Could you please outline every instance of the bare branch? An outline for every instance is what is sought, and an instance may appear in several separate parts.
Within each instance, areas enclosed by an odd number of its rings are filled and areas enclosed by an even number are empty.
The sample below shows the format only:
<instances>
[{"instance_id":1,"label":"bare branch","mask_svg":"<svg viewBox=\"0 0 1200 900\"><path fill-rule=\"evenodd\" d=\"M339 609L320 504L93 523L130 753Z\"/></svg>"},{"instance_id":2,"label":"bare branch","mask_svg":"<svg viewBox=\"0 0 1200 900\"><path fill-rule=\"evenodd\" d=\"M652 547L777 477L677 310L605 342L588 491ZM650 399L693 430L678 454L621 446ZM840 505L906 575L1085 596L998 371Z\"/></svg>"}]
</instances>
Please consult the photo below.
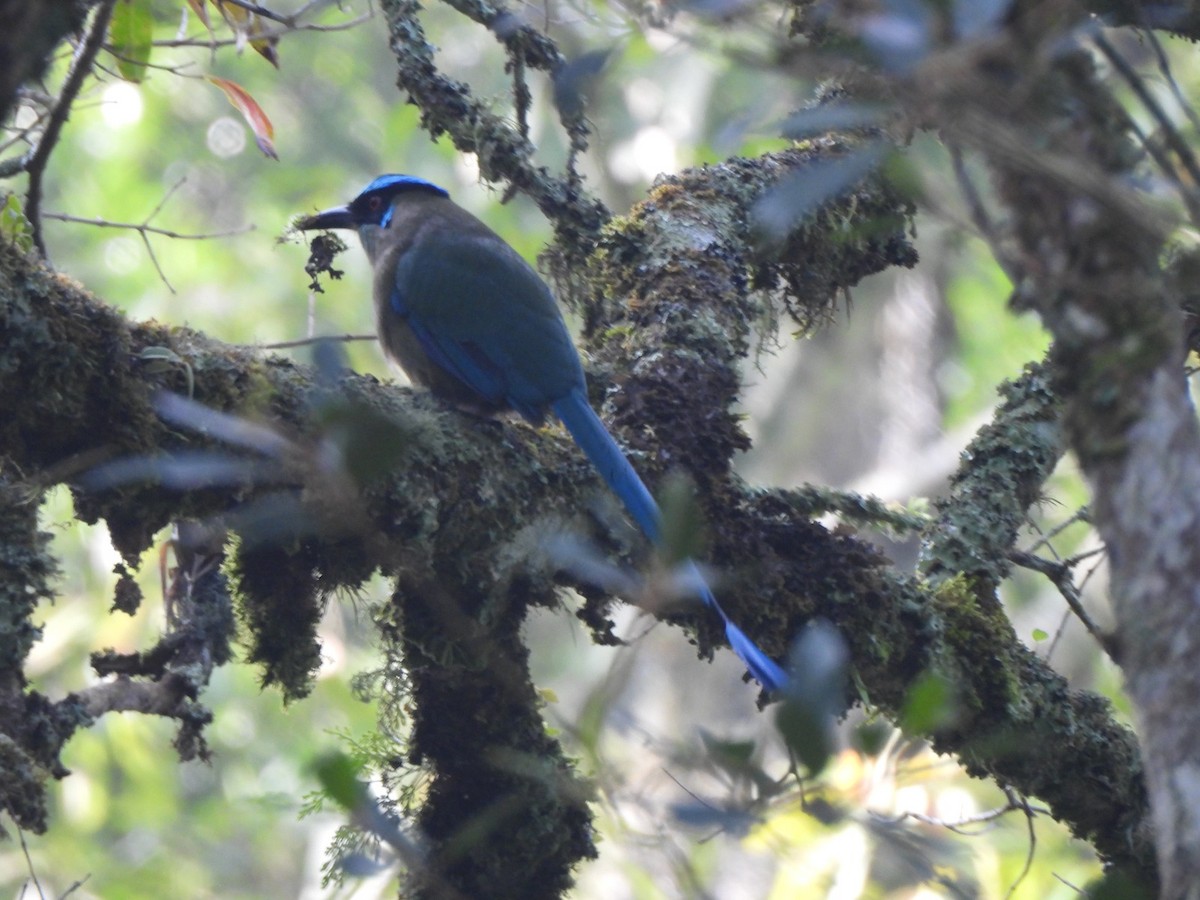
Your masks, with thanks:
<instances>
[{"instance_id":1,"label":"bare branch","mask_svg":"<svg viewBox=\"0 0 1200 900\"><path fill-rule=\"evenodd\" d=\"M287 349L313 345L321 343L330 342L377 341L379 337L375 334L361 334L357 335L345 334L338 336L319 336L279 342L250 345L261 350L272 350Z\"/></svg>"},{"instance_id":2,"label":"bare branch","mask_svg":"<svg viewBox=\"0 0 1200 900\"><path fill-rule=\"evenodd\" d=\"M216 232L196 233L185 233L148 225L149 218L142 223L134 223L118 222L95 218L80 217L62 213L42 213L42 218L71 223L87 225L97 227L130 230L144 234L157 234L171 239L188 240L207 240L235 236L256 230L256 226L252 224L239 228Z\"/></svg>"},{"instance_id":3,"label":"bare branch","mask_svg":"<svg viewBox=\"0 0 1200 900\"><path fill-rule=\"evenodd\" d=\"M128 676L120 675L115 680L94 685L78 692L74 695L82 704L87 713L95 719L106 713L131 711L151 715L178 717L182 712L182 705L185 701L181 683L169 678L156 682L136 681Z\"/></svg>"},{"instance_id":4,"label":"bare branch","mask_svg":"<svg viewBox=\"0 0 1200 900\"><path fill-rule=\"evenodd\" d=\"M1115 639L1097 626L1083 606L1079 591L1073 580L1073 564L1068 562L1055 562L1028 552L1014 550L1008 556L1009 560L1020 566L1045 575L1057 589L1067 603L1071 611L1108 655L1115 661L1119 662L1118 655L1119 648Z\"/></svg>"},{"instance_id":5,"label":"bare branch","mask_svg":"<svg viewBox=\"0 0 1200 900\"><path fill-rule=\"evenodd\" d=\"M368 11L346 22L326 25L299 21L308 7L329 5L322 3L311 3L292 17L294 22L288 26L272 29L264 29L255 36L255 40L270 40L280 38L296 32L337 32L349 30L373 19L375 14L373 6L369 6ZM236 47L241 43L237 37L224 38L197 36L154 40L151 46L170 48L192 48L213 49L230 46Z\"/></svg>"},{"instance_id":6,"label":"bare branch","mask_svg":"<svg viewBox=\"0 0 1200 900\"><path fill-rule=\"evenodd\" d=\"M42 256L47 256L41 223L42 182L50 154L58 140L61 130L69 115L71 107L91 70L96 56L103 44L116 0L103 0L98 7L86 38L77 50L57 103L44 132L35 149L31 152L26 169L29 179L24 212L32 227L34 245Z\"/></svg>"},{"instance_id":7,"label":"bare branch","mask_svg":"<svg viewBox=\"0 0 1200 900\"><path fill-rule=\"evenodd\" d=\"M62 213L43 213L42 218L103 228L112 228L137 231L151 261L164 285L174 294L174 289L167 277L148 238L148 234L156 234L173 239L188 240L206 240L233 236L256 230L253 224L241 228L212 233L189 234L152 226L148 223L162 210L167 201L187 179L181 178L167 191L156 206L141 223L123 223L94 218L84 218Z\"/></svg>"},{"instance_id":8,"label":"bare branch","mask_svg":"<svg viewBox=\"0 0 1200 900\"><path fill-rule=\"evenodd\" d=\"M1123 56L1101 33L1097 32L1092 36L1092 40L1130 87L1146 109L1158 123L1168 145L1186 170L1190 185L1200 184L1200 166L1192 150L1140 76ZM1194 196L1194 189L1190 189L1179 177L1169 160L1165 159L1152 140L1144 140L1143 144L1159 166L1180 190L1182 198L1187 205L1194 221L1200 221L1200 206Z\"/></svg>"},{"instance_id":9,"label":"bare branch","mask_svg":"<svg viewBox=\"0 0 1200 900\"><path fill-rule=\"evenodd\" d=\"M1004 788L1008 802L1003 805L978 813L952 820L912 811L905 811L893 816L887 816L877 813L870 813L873 819L889 824L897 824L906 820L911 820L944 828L957 834L971 836L978 834L970 826L990 824L1011 812L1020 811L1027 815L1053 815L1048 808L1032 806L1026 800L1018 798L1011 788Z\"/></svg>"}]
</instances>

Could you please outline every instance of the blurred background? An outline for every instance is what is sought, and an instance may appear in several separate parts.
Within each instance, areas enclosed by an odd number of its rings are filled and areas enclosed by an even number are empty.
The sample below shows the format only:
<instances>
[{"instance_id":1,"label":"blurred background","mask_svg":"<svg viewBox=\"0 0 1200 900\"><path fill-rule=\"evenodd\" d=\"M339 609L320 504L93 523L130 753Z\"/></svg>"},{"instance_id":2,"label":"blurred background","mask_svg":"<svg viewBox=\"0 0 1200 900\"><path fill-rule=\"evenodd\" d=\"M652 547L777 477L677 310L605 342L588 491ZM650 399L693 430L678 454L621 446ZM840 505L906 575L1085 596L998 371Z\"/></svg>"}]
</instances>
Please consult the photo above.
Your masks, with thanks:
<instances>
[{"instance_id":1,"label":"blurred background","mask_svg":"<svg viewBox=\"0 0 1200 900\"><path fill-rule=\"evenodd\" d=\"M188 4L155 0L152 64L139 84L108 73L86 85L49 165L45 210L79 218L153 226L202 240L60 220L45 223L51 264L131 317L196 328L229 343L260 344L373 331L367 264L356 248L338 259L346 278L310 295L304 244L280 240L291 217L346 201L378 172L407 171L439 183L532 261L551 236L537 209L519 196L508 204L478 180L474 162L419 129L417 112L396 87L382 18L363 0L327 7L312 21L326 29L290 32L277 46L278 70L248 47L238 53L228 27L213 13L216 47ZM814 817L794 791L752 816L745 813L746 780L712 753L714 741L779 779L789 765L770 712L761 715L731 653L700 663L683 633L624 609L622 650L592 646L567 596L561 611L538 613L526 624L548 723L599 788L600 859L580 868L579 898L1070 897L1100 870L1093 854L1048 817L1012 812L972 824L972 818L1008 802L1003 793L860 711L843 724L842 749L813 789L836 814ZM214 710L211 763L177 763L171 723L130 714L110 715L72 739L63 758L74 773L55 787L50 831L0 843L0 896L127 897L394 897L396 871L323 883L327 846L344 817L331 805L311 811L316 756L371 738L378 711L350 688L353 676L378 666L369 611L388 589L381 581L372 592L332 603L322 627L324 664L312 696L285 708L277 691L258 689L259 672L238 662L218 670L203 701ZM764 332L762 353L745 368L744 414L755 447L737 463L749 483L793 487L808 482L868 492L918 510L941 491L974 431L989 418L999 383L1042 356L1048 341L1036 321L1006 308L1011 285L967 223L941 146L919 137L907 151L923 191L917 270L885 273L858 286L829 325L809 339ZM518 10L554 36L568 57L608 54L588 93L593 148L581 163L590 187L619 215L640 198L658 173L782 147L780 121L812 98L816 84L770 64L772 41L787 29L777 9L728 29L689 12L652 26L653 8L550 0ZM62 567L57 603L40 611L45 632L28 663L33 687L55 698L91 682L87 653L109 647L125 653L151 645L163 626L158 557L148 552L139 578L147 599L135 617L109 613L117 559L102 528L73 523L68 494L60 488L42 509ZM1117 675L1045 580L1018 572L1003 593L1019 635L1079 687L1103 692L1125 712ZM511 89L494 35L433 2L422 20L446 71L507 112ZM1022 546L1032 547L1046 535L1063 558L1095 547L1094 535L1074 518L1086 496L1069 459L1057 474ZM533 72L533 136L541 163L560 168L566 152L545 79ZM278 162L261 153L246 122L205 75L231 79L246 89L273 123ZM345 345L353 368L393 379L373 341ZM1084 605L1104 624L1104 571L1099 564L1084 589ZM914 566L916 547L876 538L902 568ZM66 48L45 86L56 89L68 64ZM1196 69L1180 67L1175 73L1187 89ZM280 0L270 8L288 14L299 6ZM309 348L281 351L307 362Z\"/></svg>"}]
</instances>

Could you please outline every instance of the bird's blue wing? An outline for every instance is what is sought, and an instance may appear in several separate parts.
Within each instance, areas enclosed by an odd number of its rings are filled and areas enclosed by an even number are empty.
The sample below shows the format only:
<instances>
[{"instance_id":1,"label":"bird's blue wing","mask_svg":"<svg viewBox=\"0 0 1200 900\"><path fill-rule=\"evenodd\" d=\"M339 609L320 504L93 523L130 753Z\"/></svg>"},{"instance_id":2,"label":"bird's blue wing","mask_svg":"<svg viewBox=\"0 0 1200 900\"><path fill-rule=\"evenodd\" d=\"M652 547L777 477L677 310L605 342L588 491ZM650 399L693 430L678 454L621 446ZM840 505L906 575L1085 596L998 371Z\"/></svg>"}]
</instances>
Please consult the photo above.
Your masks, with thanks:
<instances>
[{"instance_id":1,"label":"bird's blue wing","mask_svg":"<svg viewBox=\"0 0 1200 900\"><path fill-rule=\"evenodd\" d=\"M422 236L397 262L394 285L389 299L390 311L404 319L433 363L471 389L489 406L508 405L532 420L540 420L551 402L583 383L583 374L574 346L550 291L529 265L514 251L492 234L480 235L440 229Z\"/></svg>"},{"instance_id":2,"label":"bird's blue wing","mask_svg":"<svg viewBox=\"0 0 1200 900\"><path fill-rule=\"evenodd\" d=\"M419 318L402 313L413 332L432 361L440 368L470 388L480 399L483 406L502 406L508 404L505 374L486 353L470 342L455 339L447 334L434 332ZM403 308L402 296L398 290L392 294L392 307L398 310Z\"/></svg>"}]
</instances>

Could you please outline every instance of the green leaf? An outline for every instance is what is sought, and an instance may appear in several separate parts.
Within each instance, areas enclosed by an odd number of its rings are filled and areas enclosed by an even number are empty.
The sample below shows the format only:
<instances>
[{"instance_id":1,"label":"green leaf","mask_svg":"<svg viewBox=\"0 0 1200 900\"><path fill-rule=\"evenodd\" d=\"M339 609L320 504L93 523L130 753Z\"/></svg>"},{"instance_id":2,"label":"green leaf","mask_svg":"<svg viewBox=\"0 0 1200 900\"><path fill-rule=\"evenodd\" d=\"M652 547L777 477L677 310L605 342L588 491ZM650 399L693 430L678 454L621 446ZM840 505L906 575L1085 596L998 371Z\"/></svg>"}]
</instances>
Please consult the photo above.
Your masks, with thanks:
<instances>
[{"instance_id":1,"label":"green leaf","mask_svg":"<svg viewBox=\"0 0 1200 900\"><path fill-rule=\"evenodd\" d=\"M711 760L716 764L728 770L735 771L740 771L750 764L756 749L755 741L741 741L725 740L717 737L705 729L699 728L700 737Z\"/></svg>"},{"instance_id":2,"label":"green leaf","mask_svg":"<svg viewBox=\"0 0 1200 900\"><path fill-rule=\"evenodd\" d=\"M311 768L324 791L345 809L352 812L358 809L367 796L365 786L357 779L361 768L350 756L339 751L330 751L314 761Z\"/></svg>"},{"instance_id":3,"label":"green leaf","mask_svg":"<svg viewBox=\"0 0 1200 900\"><path fill-rule=\"evenodd\" d=\"M865 722L855 728L852 733L852 742L865 756L876 756L882 753L891 735L891 728L887 723L877 720Z\"/></svg>"},{"instance_id":4,"label":"green leaf","mask_svg":"<svg viewBox=\"0 0 1200 900\"><path fill-rule=\"evenodd\" d=\"M109 37L112 51L117 59L117 69L122 78L135 83L143 81L152 48L153 22L149 2L145 0L118 0L111 19Z\"/></svg>"},{"instance_id":5,"label":"green leaf","mask_svg":"<svg viewBox=\"0 0 1200 900\"><path fill-rule=\"evenodd\" d=\"M3 201L0 205L0 237L13 243L21 250L27 253L33 250L33 237L32 226L24 214L20 199L14 194L10 193L4 196Z\"/></svg>"},{"instance_id":6,"label":"green leaf","mask_svg":"<svg viewBox=\"0 0 1200 900\"><path fill-rule=\"evenodd\" d=\"M317 408L317 419L325 426L325 437L338 451L346 472L360 485L370 484L395 470L411 449L417 436L415 430L371 407L354 401L332 400Z\"/></svg>"},{"instance_id":7,"label":"green leaf","mask_svg":"<svg viewBox=\"0 0 1200 900\"><path fill-rule=\"evenodd\" d=\"M910 735L931 735L941 728L951 724L957 717L957 701L953 686L946 678L934 673L927 673L916 681L906 696L900 723L903 730Z\"/></svg>"},{"instance_id":8,"label":"green leaf","mask_svg":"<svg viewBox=\"0 0 1200 900\"><path fill-rule=\"evenodd\" d=\"M679 473L672 473L662 482L659 499L662 521L661 556L668 563L673 564L702 555L705 532L703 514L696 499L694 484L687 476Z\"/></svg>"},{"instance_id":9,"label":"green leaf","mask_svg":"<svg viewBox=\"0 0 1200 900\"><path fill-rule=\"evenodd\" d=\"M1032 637L1034 641L1038 642L1046 640L1049 636L1045 630L1036 627L1032 632Z\"/></svg>"},{"instance_id":10,"label":"green leaf","mask_svg":"<svg viewBox=\"0 0 1200 900\"><path fill-rule=\"evenodd\" d=\"M779 708L776 718L776 726L799 761L815 776L824 770L835 748L827 722L818 706L788 698Z\"/></svg>"},{"instance_id":11,"label":"green leaf","mask_svg":"<svg viewBox=\"0 0 1200 900\"><path fill-rule=\"evenodd\" d=\"M1082 895L1097 900L1154 900L1158 893L1153 886L1144 882L1139 874L1118 870L1106 872L1102 878L1087 885Z\"/></svg>"},{"instance_id":12,"label":"green leaf","mask_svg":"<svg viewBox=\"0 0 1200 900\"><path fill-rule=\"evenodd\" d=\"M777 727L797 759L815 776L823 770L837 748L836 721L845 707L846 685L849 666L849 652L845 640L833 626L820 619L809 624L794 642L789 654L788 668L791 676L783 692L783 699L776 716Z\"/></svg>"}]
</instances>

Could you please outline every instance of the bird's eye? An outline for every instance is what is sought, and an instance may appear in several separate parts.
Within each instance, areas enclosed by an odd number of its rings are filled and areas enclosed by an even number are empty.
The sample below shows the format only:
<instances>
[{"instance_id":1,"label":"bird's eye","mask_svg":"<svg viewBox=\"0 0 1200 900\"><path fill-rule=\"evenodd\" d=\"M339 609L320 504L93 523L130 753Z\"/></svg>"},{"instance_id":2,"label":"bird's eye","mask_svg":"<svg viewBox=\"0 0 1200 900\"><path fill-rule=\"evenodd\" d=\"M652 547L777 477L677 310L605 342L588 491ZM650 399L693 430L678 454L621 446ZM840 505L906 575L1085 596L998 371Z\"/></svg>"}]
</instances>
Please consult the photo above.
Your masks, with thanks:
<instances>
[{"instance_id":1,"label":"bird's eye","mask_svg":"<svg viewBox=\"0 0 1200 900\"><path fill-rule=\"evenodd\" d=\"M381 197L375 194L368 199L368 208L370 212L376 212L380 211L383 205L383 201Z\"/></svg>"}]
</instances>

